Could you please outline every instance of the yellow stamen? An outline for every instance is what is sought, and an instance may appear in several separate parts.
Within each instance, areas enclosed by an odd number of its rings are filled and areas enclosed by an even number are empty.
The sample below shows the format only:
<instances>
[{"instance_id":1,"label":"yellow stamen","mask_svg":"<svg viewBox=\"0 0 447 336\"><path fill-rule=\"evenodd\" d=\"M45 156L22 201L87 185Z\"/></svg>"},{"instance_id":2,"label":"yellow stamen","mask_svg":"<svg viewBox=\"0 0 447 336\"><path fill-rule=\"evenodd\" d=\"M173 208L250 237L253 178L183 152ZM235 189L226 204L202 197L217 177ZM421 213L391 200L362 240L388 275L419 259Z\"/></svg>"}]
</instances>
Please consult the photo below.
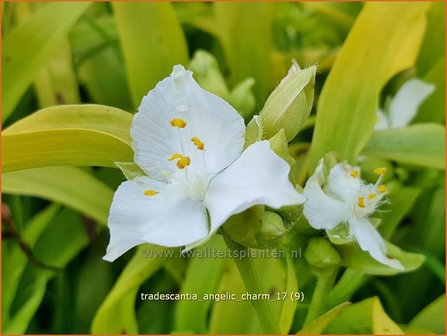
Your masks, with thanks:
<instances>
[{"instance_id":1,"label":"yellow stamen","mask_svg":"<svg viewBox=\"0 0 447 336\"><path fill-rule=\"evenodd\" d=\"M379 175L384 175L386 172L386 168L384 167L380 167L378 168L377 168L373 170L374 174Z\"/></svg>"},{"instance_id":2,"label":"yellow stamen","mask_svg":"<svg viewBox=\"0 0 447 336\"><path fill-rule=\"evenodd\" d=\"M387 189L385 185L379 185L377 188L377 190L381 193L383 193L387 191Z\"/></svg>"},{"instance_id":3,"label":"yellow stamen","mask_svg":"<svg viewBox=\"0 0 447 336\"><path fill-rule=\"evenodd\" d=\"M185 128L187 123L186 122L186 121L180 118L175 118L170 121L171 126L179 128Z\"/></svg>"},{"instance_id":4,"label":"yellow stamen","mask_svg":"<svg viewBox=\"0 0 447 336\"><path fill-rule=\"evenodd\" d=\"M204 150L205 146L205 145L200 139L196 137L192 137L191 140L197 148L199 150Z\"/></svg>"},{"instance_id":5,"label":"yellow stamen","mask_svg":"<svg viewBox=\"0 0 447 336\"><path fill-rule=\"evenodd\" d=\"M368 195L368 200L374 200L377 196L377 194L375 193L371 193L369 194Z\"/></svg>"},{"instance_id":6,"label":"yellow stamen","mask_svg":"<svg viewBox=\"0 0 447 336\"><path fill-rule=\"evenodd\" d=\"M177 153L175 153L167 160L171 161L174 160L178 160L176 164L179 169L184 169L185 167L190 165L190 158L181 154Z\"/></svg>"},{"instance_id":7,"label":"yellow stamen","mask_svg":"<svg viewBox=\"0 0 447 336\"><path fill-rule=\"evenodd\" d=\"M154 190L144 190L144 195L149 196L153 196L159 193L160 192L158 192Z\"/></svg>"},{"instance_id":8,"label":"yellow stamen","mask_svg":"<svg viewBox=\"0 0 447 336\"><path fill-rule=\"evenodd\" d=\"M358 197L358 206L362 208L366 207L365 206L365 198L363 197Z\"/></svg>"},{"instance_id":9,"label":"yellow stamen","mask_svg":"<svg viewBox=\"0 0 447 336\"><path fill-rule=\"evenodd\" d=\"M356 169L355 169L351 171L350 175L354 178L360 177L359 176L359 171Z\"/></svg>"}]
</instances>

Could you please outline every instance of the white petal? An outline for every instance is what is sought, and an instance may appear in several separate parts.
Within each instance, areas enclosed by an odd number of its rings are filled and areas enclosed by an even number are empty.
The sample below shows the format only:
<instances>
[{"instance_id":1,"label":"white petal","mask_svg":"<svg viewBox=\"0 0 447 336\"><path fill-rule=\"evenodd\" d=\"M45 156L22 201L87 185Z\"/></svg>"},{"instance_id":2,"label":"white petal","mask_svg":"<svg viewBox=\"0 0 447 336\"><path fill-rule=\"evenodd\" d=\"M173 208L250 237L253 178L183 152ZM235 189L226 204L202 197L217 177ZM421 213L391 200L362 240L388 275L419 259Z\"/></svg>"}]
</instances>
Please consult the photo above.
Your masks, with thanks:
<instances>
[{"instance_id":1,"label":"white petal","mask_svg":"<svg viewBox=\"0 0 447 336\"><path fill-rule=\"evenodd\" d=\"M173 192L176 186L170 185L166 186L159 194L152 196L143 195L145 190L159 190L164 187L164 183L156 182L146 177L123 182L115 193L110 212L108 223L111 235L111 239L104 260L113 261L134 246L145 242L168 247L182 246L196 242L207 236L208 232L208 226L205 209L201 203L184 197L180 191L176 196Z\"/></svg>"},{"instance_id":2,"label":"white petal","mask_svg":"<svg viewBox=\"0 0 447 336\"><path fill-rule=\"evenodd\" d=\"M378 232L368 220L364 218L353 217L349 220L350 228L352 233L355 237L361 249L368 252L374 259L383 264L387 265L391 267L399 270L403 270L404 268L398 260L389 258L385 255L387 254L385 243L383 239Z\"/></svg>"},{"instance_id":3,"label":"white petal","mask_svg":"<svg viewBox=\"0 0 447 336\"><path fill-rule=\"evenodd\" d=\"M377 112L377 120L374 129L377 130L385 129L389 128L389 123L387 117L381 109L380 108Z\"/></svg>"},{"instance_id":4,"label":"white petal","mask_svg":"<svg viewBox=\"0 0 447 336\"><path fill-rule=\"evenodd\" d=\"M240 155L243 147L245 126L242 118L235 109L222 99L201 88L192 77L192 72L185 70L182 66L177 65L170 76L158 83L156 87L145 96L132 123L131 132L135 154L135 161L149 176L160 179L169 180L171 175L179 173L176 162L168 160L175 152L190 157L191 161L190 166L186 168L193 173L206 174L213 176L230 164ZM185 128L173 127L170 122L175 118L182 119L187 123ZM191 140L195 136L205 144L205 150L199 150Z\"/></svg>"},{"instance_id":5,"label":"white petal","mask_svg":"<svg viewBox=\"0 0 447 336\"><path fill-rule=\"evenodd\" d=\"M307 199L304 205L303 213L311 226L317 229L324 229L331 230L339 224L346 221L348 217L348 211L346 205L341 201L327 195L322 189L320 184L324 180L323 171L323 165L320 163L315 172L309 179L306 184L304 190L304 194Z\"/></svg>"},{"instance_id":6,"label":"white petal","mask_svg":"<svg viewBox=\"0 0 447 336\"><path fill-rule=\"evenodd\" d=\"M396 128L397 127L404 127L410 123L417 113L419 107L428 96L434 91L435 87L420 80L416 79L412 79L403 84L402 86L396 94L390 105L390 127Z\"/></svg>"},{"instance_id":7,"label":"white petal","mask_svg":"<svg viewBox=\"0 0 447 336\"><path fill-rule=\"evenodd\" d=\"M288 176L290 168L286 162L273 152L268 141L260 141L248 147L235 162L226 169L217 175L211 182L207 193L205 197L205 203L210 215L211 221L211 233L215 231L231 216L247 209L254 205L264 204L273 208L278 208L288 205L301 204L305 201L305 197L301 194L297 192L289 180Z\"/></svg>"},{"instance_id":8,"label":"white petal","mask_svg":"<svg viewBox=\"0 0 447 336\"><path fill-rule=\"evenodd\" d=\"M339 198L348 206L356 203L358 195L364 185L360 177L360 167L354 167L344 162L339 163L332 167L329 173L327 185L327 192L331 195L333 195ZM358 175L354 174L356 171Z\"/></svg>"}]
</instances>

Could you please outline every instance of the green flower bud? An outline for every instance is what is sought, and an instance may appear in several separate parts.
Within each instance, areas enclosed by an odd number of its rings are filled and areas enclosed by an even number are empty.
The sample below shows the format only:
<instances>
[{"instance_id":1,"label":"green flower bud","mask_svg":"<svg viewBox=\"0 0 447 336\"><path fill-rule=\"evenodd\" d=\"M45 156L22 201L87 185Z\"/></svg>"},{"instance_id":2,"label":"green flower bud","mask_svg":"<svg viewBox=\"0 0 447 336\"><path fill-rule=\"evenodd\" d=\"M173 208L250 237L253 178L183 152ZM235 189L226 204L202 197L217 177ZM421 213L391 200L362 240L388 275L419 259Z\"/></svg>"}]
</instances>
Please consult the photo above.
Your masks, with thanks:
<instances>
[{"instance_id":1,"label":"green flower bud","mask_svg":"<svg viewBox=\"0 0 447 336\"><path fill-rule=\"evenodd\" d=\"M218 64L214 56L207 52L202 50L196 51L190 64L189 68L193 73L195 78L201 87L217 95L226 100L228 100L230 94L228 89L224 78L219 69Z\"/></svg>"},{"instance_id":2,"label":"green flower bud","mask_svg":"<svg viewBox=\"0 0 447 336\"><path fill-rule=\"evenodd\" d=\"M338 225L334 228L334 229L326 231L329 239L333 244L340 245L349 243L353 241L353 237L350 234L349 227L346 223L342 223Z\"/></svg>"},{"instance_id":3,"label":"green flower bud","mask_svg":"<svg viewBox=\"0 0 447 336\"><path fill-rule=\"evenodd\" d=\"M287 232L287 228L283 224L281 216L273 212L264 210L264 206L255 206L240 214L232 216L224 225L224 229L231 238L238 243L244 246L260 249L269 248L273 248L281 244Z\"/></svg>"},{"instance_id":4,"label":"green flower bud","mask_svg":"<svg viewBox=\"0 0 447 336\"><path fill-rule=\"evenodd\" d=\"M314 95L314 89L316 70L316 66L312 66L306 69L300 69L297 63L293 59L293 63L287 75L270 95L267 100L260 114L263 121L266 140L277 134L280 129L284 129L287 141L292 140L297 134L310 114L313 105Z\"/></svg>"},{"instance_id":5,"label":"green flower bud","mask_svg":"<svg viewBox=\"0 0 447 336\"><path fill-rule=\"evenodd\" d=\"M233 216L229 218L223 226L228 235L235 241L240 244L244 246L253 247L257 247L256 235L261 229L263 222L264 206L254 206L239 214Z\"/></svg>"},{"instance_id":6,"label":"green flower bud","mask_svg":"<svg viewBox=\"0 0 447 336\"><path fill-rule=\"evenodd\" d=\"M289 152L288 143L285 134L285 132L282 128L276 135L269 140L271 145L272 150L280 157L286 161L290 165L291 169L289 177L294 184L294 178L296 174L295 159L291 156Z\"/></svg>"},{"instance_id":7,"label":"green flower bud","mask_svg":"<svg viewBox=\"0 0 447 336\"><path fill-rule=\"evenodd\" d=\"M254 116L250 122L248 124L246 128L245 135L245 141L244 148L246 148L257 141L262 139L263 132L262 119L258 116Z\"/></svg>"},{"instance_id":8,"label":"green flower bud","mask_svg":"<svg viewBox=\"0 0 447 336\"><path fill-rule=\"evenodd\" d=\"M310 239L306 248L304 252L304 256L307 263L311 266L313 271L318 275L323 275L332 271L335 267L339 265L341 261L341 257L329 241L321 237L315 237Z\"/></svg>"},{"instance_id":9,"label":"green flower bud","mask_svg":"<svg viewBox=\"0 0 447 336\"><path fill-rule=\"evenodd\" d=\"M253 78L247 78L235 86L231 92L229 98L229 102L238 112L244 119L246 123L252 118L256 104L256 100L252 91L255 82Z\"/></svg>"},{"instance_id":10,"label":"green flower bud","mask_svg":"<svg viewBox=\"0 0 447 336\"><path fill-rule=\"evenodd\" d=\"M265 211L263 215L262 222L262 226L260 231L256 234L256 238L258 247L263 248L272 248L276 247L280 245L284 239L287 232L287 230L283 223L281 216L274 212L269 211Z\"/></svg>"}]
</instances>

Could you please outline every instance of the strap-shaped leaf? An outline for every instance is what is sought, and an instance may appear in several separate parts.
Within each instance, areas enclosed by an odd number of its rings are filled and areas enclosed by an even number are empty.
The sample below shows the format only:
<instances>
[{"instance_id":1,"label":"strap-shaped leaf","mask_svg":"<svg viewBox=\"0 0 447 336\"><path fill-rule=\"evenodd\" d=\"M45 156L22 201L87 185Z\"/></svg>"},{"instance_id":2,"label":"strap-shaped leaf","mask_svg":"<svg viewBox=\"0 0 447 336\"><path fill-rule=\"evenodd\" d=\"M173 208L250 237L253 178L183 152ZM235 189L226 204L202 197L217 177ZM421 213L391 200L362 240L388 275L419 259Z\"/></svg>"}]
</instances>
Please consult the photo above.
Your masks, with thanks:
<instances>
[{"instance_id":1,"label":"strap-shaped leaf","mask_svg":"<svg viewBox=\"0 0 447 336\"><path fill-rule=\"evenodd\" d=\"M161 2L144 3L140 2L112 2L116 22L126 64L130 89L134 105L138 106L143 96L156 85L156 83L169 74L172 70L172 66L179 63L186 65L188 61L188 54L186 41L182 30L171 3Z\"/></svg>"},{"instance_id":2,"label":"strap-shaped leaf","mask_svg":"<svg viewBox=\"0 0 447 336\"><path fill-rule=\"evenodd\" d=\"M322 91L318 104L316 126L310 156L310 170L313 171L319 160L323 155L331 151L336 151L342 159L353 161L368 141L376 121L376 113L378 106L379 95L384 85L391 77L399 72L412 66L415 62L423 36L426 24L426 12L431 3L366 3L353 26L333 66Z\"/></svg>"},{"instance_id":3,"label":"strap-shaped leaf","mask_svg":"<svg viewBox=\"0 0 447 336\"><path fill-rule=\"evenodd\" d=\"M388 159L404 163L440 169L445 169L445 129L442 125L436 124L418 124L403 128L387 129L374 132L363 151L364 154Z\"/></svg>"},{"instance_id":4,"label":"strap-shaped leaf","mask_svg":"<svg viewBox=\"0 0 447 336\"><path fill-rule=\"evenodd\" d=\"M5 193L39 197L66 205L96 220L102 224L106 224L113 193L111 189L88 173L78 168L72 167L44 167L6 173L2 174L2 192Z\"/></svg>"},{"instance_id":5,"label":"strap-shaped leaf","mask_svg":"<svg viewBox=\"0 0 447 336\"><path fill-rule=\"evenodd\" d=\"M67 165L80 166L101 166L116 167L114 162L132 161L133 154L129 132L132 117L130 113L111 107L99 105L66 105L47 108L39 111L19 121L8 128L3 133L3 172L16 170L47 166Z\"/></svg>"},{"instance_id":6,"label":"strap-shaped leaf","mask_svg":"<svg viewBox=\"0 0 447 336\"><path fill-rule=\"evenodd\" d=\"M67 3L55 2L47 5L37 12L24 24L18 27L6 36L3 42L2 69L3 96L2 103L2 120L5 120L12 112L22 95L34 79L41 66L43 66L51 54L59 44L72 26L89 6L90 2L73 2Z\"/></svg>"},{"instance_id":7,"label":"strap-shaped leaf","mask_svg":"<svg viewBox=\"0 0 447 336\"><path fill-rule=\"evenodd\" d=\"M166 259L162 257L165 249L146 244L140 246L136 251L134 256L125 267L112 290L102 304L94 318L92 326L92 333L97 334L112 334L127 333L134 334L138 333L138 329L134 309L137 292L142 283L155 273ZM152 250L158 256L146 259L144 253L145 250Z\"/></svg>"}]
</instances>

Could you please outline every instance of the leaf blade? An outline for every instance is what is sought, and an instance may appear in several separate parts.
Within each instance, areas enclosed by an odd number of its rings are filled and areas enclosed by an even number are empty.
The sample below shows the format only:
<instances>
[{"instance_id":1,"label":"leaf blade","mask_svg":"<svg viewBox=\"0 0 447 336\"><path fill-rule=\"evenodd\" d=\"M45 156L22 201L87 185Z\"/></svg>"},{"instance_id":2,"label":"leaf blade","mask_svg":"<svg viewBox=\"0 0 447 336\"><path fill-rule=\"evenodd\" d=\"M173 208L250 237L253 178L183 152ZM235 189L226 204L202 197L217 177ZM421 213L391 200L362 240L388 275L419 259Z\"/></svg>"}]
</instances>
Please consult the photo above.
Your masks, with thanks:
<instances>
[{"instance_id":1,"label":"leaf blade","mask_svg":"<svg viewBox=\"0 0 447 336\"><path fill-rule=\"evenodd\" d=\"M316 125L310 156L310 170L313 171L321 157L328 152L335 151L339 154L341 159L352 161L359 153L366 143L374 127L378 105L378 98L381 90L385 83L396 73L410 67L415 63L419 47L421 43L426 23L425 13L429 7L428 3L409 4L389 3L366 3L362 11L359 15L335 62L323 88L318 105Z\"/></svg>"}]
</instances>

